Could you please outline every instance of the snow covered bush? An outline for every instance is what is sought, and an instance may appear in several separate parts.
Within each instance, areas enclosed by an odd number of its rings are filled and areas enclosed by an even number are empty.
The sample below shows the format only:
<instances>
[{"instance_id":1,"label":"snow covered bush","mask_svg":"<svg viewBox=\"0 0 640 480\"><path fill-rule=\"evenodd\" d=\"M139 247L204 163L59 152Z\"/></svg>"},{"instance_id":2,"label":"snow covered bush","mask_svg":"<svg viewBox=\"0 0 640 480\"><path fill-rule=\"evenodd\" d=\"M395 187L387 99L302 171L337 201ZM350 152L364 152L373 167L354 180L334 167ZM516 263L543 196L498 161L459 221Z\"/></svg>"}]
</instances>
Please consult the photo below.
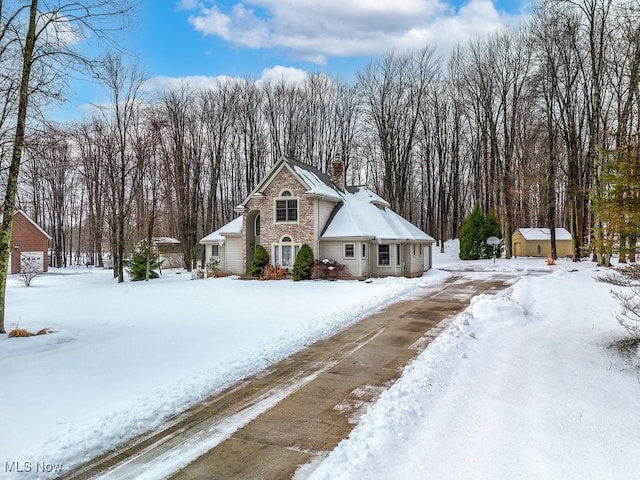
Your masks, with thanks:
<instances>
[{"instance_id":1,"label":"snow covered bush","mask_svg":"<svg viewBox=\"0 0 640 480\"><path fill-rule=\"evenodd\" d=\"M294 281L306 280L311 278L311 269L314 263L314 255L310 246L306 244L303 244L298 253L292 269L292 277Z\"/></svg>"}]
</instances>

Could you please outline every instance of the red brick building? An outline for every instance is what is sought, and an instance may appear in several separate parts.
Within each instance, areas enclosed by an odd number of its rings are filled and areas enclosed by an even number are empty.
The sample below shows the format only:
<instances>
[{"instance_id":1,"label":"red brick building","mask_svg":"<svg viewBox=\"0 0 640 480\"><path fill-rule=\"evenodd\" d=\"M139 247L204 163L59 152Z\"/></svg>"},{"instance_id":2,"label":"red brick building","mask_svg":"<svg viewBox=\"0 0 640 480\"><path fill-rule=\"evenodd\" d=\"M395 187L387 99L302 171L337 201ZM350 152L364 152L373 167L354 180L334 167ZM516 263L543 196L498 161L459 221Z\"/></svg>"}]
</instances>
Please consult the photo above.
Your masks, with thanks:
<instances>
[{"instance_id":1,"label":"red brick building","mask_svg":"<svg viewBox=\"0 0 640 480\"><path fill-rule=\"evenodd\" d=\"M51 237L43 230L27 215L22 210L17 210L14 215L11 242L11 252L9 266L9 272L12 274L20 273L22 265L26 262L32 262L41 267L43 272L48 271L48 243Z\"/></svg>"}]
</instances>

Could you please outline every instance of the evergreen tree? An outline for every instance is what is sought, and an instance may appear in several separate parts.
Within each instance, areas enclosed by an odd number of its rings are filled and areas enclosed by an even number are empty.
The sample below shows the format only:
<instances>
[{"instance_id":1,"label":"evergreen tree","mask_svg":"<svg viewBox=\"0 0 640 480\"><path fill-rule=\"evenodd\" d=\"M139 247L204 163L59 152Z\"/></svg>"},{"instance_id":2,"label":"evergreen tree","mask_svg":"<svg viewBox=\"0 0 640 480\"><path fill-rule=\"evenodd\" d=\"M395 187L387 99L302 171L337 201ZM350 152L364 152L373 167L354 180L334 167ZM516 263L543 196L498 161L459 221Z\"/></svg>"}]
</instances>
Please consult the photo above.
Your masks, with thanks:
<instances>
[{"instance_id":1,"label":"evergreen tree","mask_svg":"<svg viewBox=\"0 0 640 480\"><path fill-rule=\"evenodd\" d=\"M607 162L603 165L603 169L598 190L592 194L592 208L602 223L602 235L596 238L593 245L598 255L600 263L606 266L610 266L610 258L613 253L619 253L621 262L625 262L628 256L629 260L635 261L636 245L640 232L640 153L638 147L634 146L620 148L615 151L606 152Z\"/></svg>"},{"instance_id":2,"label":"evergreen tree","mask_svg":"<svg viewBox=\"0 0 640 480\"><path fill-rule=\"evenodd\" d=\"M493 214L485 215L478 205L476 206L463 221L461 228L460 239L460 250L459 257L464 260L475 259L483 259L492 258L494 254L494 247L487 244L486 241L490 236L500 237L500 226L497 217ZM501 256L501 247L499 246L495 252L496 256Z\"/></svg>"},{"instance_id":3,"label":"evergreen tree","mask_svg":"<svg viewBox=\"0 0 640 480\"><path fill-rule=\"evenodd\" d=\"M161 261L160 263L156 250L151 246L147 240L142 240L137 246L132 255L132 259L129 263L129 276L132 281L148 280L149 279L158 278L159 274L156 270L160 268Z\"/></svg>"},{"instance_id":4,"label":"evergreen tree","mask_svg":"<svg viewBox=\"0 0 640 480\"><path fill-rule=\"evenodd\" d=\"M254 254L250 270L250 274L255 277L259 277L262 273L264 268L269 262L269 256L266 250L262 245L258 245Z\"/></svg>"},{"instance_id":5,"label":"evergreen tree","mask_svg":"<svg viewBox=\"0 0 640 480\"><path fill-rule=\"evenodd\" d=\"M306 244L303 244L298 253L292 269L292 277L294 281L306 280L311 278L311 271L314 261L314 255L310 246Z\"/></svg>"}]
</instances>

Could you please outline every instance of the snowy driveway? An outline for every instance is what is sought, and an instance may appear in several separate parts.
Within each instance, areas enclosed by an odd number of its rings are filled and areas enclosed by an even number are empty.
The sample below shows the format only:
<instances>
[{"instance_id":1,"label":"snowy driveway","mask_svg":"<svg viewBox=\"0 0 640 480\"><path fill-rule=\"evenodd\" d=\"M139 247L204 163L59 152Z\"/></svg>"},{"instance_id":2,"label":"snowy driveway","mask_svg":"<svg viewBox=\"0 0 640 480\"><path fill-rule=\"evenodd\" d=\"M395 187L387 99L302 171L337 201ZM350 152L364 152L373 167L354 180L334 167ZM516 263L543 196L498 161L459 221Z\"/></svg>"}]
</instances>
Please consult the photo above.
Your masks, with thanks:
<instances>
[{"instance_id":1,"label":"snowy driveway","mask_svg":"<svg viewBox=\"0 0 640 480\"><path fill-rule=\"evenodd\" d=\"M193 463L171 477L176 479L203 478L283 478L294 474L299 467L325 455L350 433L362 411L399 377L404 366L425 348L452 316L464 309L475 294L502 290L515 281L516 276L492 275L483 281L452 277L442 284L423 287L415 298L396 303L326 339L320 341L272 367L265 373L244 382L192 409L155 434L133 442L126 451L105 457L65 478L86 478L104 470L109 470L96 478L125 480L129 479L148 480L166 478L193 460Z\"/></svg>"}]
</instances>

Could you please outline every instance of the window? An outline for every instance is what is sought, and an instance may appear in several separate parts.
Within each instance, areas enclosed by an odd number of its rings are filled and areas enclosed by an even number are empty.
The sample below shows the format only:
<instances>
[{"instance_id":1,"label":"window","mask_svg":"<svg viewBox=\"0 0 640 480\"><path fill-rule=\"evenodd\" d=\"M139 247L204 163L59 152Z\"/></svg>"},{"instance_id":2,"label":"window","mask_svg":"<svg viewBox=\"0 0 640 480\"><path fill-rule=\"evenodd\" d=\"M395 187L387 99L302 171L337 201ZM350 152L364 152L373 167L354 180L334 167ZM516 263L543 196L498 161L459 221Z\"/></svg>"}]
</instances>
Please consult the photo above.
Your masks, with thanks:
<instances>
[{"instance_id":1,"label":"window","mask_svg":"<svg viewBox=\"0 0 640 480\"><path fill-rule=\"evenodd\" d=\"M211 245L211 256L214 257L219 257L219 245Z\"/></svg>"},{"instance_id":2,"label":"window","mask_svg":"<svg viewBox=\"0 0 640 480\"><path fill-rule=\"evenodd\" d=\"M419 246L419 255L422 256L423 254L423 246L421 243Z\"/></svg>"},{"instance_id":3,"label":"window","mask_svg":"<svg viewBox=\"0 0 640 480\"><path fill-rule=\"evenodd\" d=\"M344 257L347 258L355 258L355 245L353 244L345 244L344 247Z\"/></svg>"},{"instance_id":4,"label":"window","mask_svg":"<svg viewBox=\"0 0 640 480\"><path fill-rule=\"evenodd\" d=\"M413 248L413 256L416 256L416 246L415 242L412 246Z\"/></svg>"},{"instance_id":5,"label":"window","mask_svg":"<svg viewBox=\"0 0 640 480\"><path fill-rule=\"evenodd\" d=\"M293 198L285 198L288 197L292 197L291 191L284 190L276 201L276 214L275 216L276 222L296 222L298 219L298 206L297 199Z\"/></svg>"},{"instance_id":6,"label":"window","mask_svg":"<svg viewBox=\"0 0 640 480\"><path fill-rule=\"evenodd\" d=\"M366 244L363 243L362 246L362 257L363 259L366 258Z\"/></svg>"},{"instance_id":7,"label":"window","mask_svg":"<svg viewBox=\"0 0 640 480\"><path fill-rule=\"evenodd\" d=\"M396 247L396 265L399 266L400 266L400 258L401 248L400 244L397 244Z\"/></svg>"},{"instance_id":8,"label":"window","mask_svg":"<svg viewBox=\"0 0 640 480\"><path fill-rule=\"evenodd\" d=\"M378 265L381 266L389 266L390 264L390 246L388 245L378 245Z\"/></svg>"},{"instance_id":9,"label":"window","mask_svg":"<svg viewBox=\"0 0 640 480\"><path fill-rule=\"evenodd\" d=\"M288 236L283 236L279 244L274 244L272 248L273 252L273 264L277 266L286 267L292 267L295 261L295 259L300 249L300 244L294 244L292 238Z\"/></svg>"}]
</instances>

